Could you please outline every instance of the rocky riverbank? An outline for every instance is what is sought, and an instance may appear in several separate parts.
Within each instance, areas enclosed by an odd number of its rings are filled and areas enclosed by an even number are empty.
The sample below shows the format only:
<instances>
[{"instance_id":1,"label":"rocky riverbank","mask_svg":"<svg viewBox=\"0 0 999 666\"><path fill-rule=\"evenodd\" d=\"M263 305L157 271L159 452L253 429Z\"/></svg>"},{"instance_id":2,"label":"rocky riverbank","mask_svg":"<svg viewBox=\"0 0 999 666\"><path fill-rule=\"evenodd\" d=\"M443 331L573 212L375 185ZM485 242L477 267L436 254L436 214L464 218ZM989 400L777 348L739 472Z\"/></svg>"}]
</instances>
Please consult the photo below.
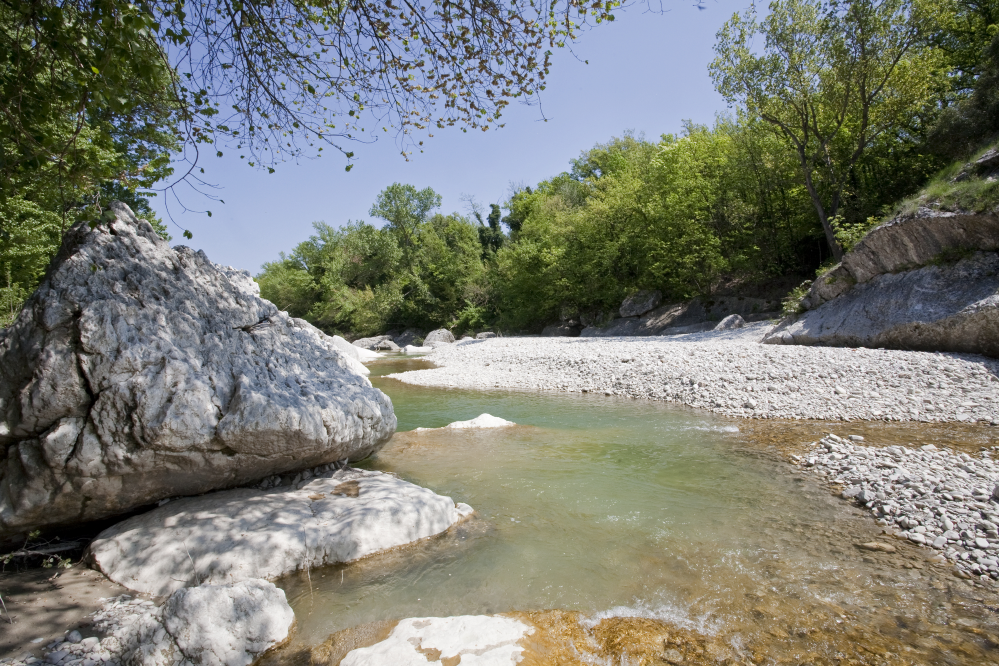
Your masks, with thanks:
<instances>
[{"instance_id":1,"label":"rocky riverbank","mask_svg":"<svg viewBox=\"0 0 999 666\"><path fill-rule=\"evenodd\" d=\"M732 331L718 331L661 338L499 338L453 344L435 349L427 358L440 367L389 375L406 383L425 386L482 389L522 389L593 393L668 401L733 416L756 418L946 422L963 422L999 425L999 361L976 355L872 349L765 345L759 344L770 325L759 324Z\"/></svg>"},{"instance_id":2,"label":"rocky riverbank","mask_svg":"<svg viewBox=\"0 0 999 666\"><path fill-rule=\"evenodd\" d=\"M999 579L999 464L992 456L997 455L995 450L984 451L977 457L939 449L931 444L916 448L901 446L878 448L861 444L862 437L854 436L847 440L831 434L814 444L812 455L794 461L843 489L840 495L870 511L880 524L889 527L888 533L939 551L939 556L954 563L960 576ZM894 548L889 545L875 542L863 545L872 550Z\"/></svg>"}]
</instances>

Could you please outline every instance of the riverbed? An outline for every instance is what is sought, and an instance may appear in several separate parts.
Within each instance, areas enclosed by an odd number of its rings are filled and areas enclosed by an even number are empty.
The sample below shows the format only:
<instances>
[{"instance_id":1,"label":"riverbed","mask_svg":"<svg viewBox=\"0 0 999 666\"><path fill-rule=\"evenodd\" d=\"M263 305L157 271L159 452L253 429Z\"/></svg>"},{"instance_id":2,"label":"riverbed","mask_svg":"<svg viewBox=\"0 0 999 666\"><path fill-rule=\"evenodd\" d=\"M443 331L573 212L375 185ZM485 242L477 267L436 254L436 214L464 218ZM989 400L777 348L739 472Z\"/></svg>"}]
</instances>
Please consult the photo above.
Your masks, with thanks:
<instances>
[{"instance_id":1,"label":"riverbed","mask_svg":"<svg viewBox=\"0 0 999 666\"><path fill-rule=\"evenodd\" d=\"M361 635L383 622L409 617L531 612L552 609L575 612L575 622L590 629L605 618L640 618L645 632L672 627L703 639L702 662L753 661L760 663L996 663L999 599L989 585L957 579L950 568L929 563L926 550L883 534L872 519L787 462L787 453L828 433L864 435L881 443L954 441L969 449L989 444L993 435L988 425L782 422L739 419L656 401L603 395L507 390L478 391L412 386L384 375L427 367L426 362L395 358L371 364L373 382L393 399L400 431L382 451L359 466L393 473L475 507L475 516L441 536L348 565L308 571L281 580L298 619L292 642L268 658L269 663L309 663L312 648L337 631ZM628 663L628 641L619 641L611 652L577 641L569 651L532 654L533 663ZM486 412L519 425L483 431L430 430ZM893 544L894 553L862 551L856 545L877 540ZM539 626L557 616L532 615Z\"/></svg>"}]
</instances>

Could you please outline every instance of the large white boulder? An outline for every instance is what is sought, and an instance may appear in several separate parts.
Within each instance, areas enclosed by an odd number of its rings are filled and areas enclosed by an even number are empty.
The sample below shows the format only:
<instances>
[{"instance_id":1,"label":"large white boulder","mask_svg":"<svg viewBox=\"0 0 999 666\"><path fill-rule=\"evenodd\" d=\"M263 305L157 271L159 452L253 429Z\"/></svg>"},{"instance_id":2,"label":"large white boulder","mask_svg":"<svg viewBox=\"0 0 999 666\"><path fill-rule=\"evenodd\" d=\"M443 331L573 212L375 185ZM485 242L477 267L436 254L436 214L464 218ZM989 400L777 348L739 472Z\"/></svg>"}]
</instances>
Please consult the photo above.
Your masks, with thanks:
<instances>
[{"instance_id":1,"label":"large white boulder","mask_svg":"<svg viewBox=\"0 0 999 666\"><path fill-rule=\"evenodd\" d=\"M432 343L445 343L449 344L455 342L454 335L446 329L438 329L431 332L424 338L424 346L432 346Z\"/></svg>"},{"instance_id":2,"label":"large white boulder","mask_svg":"<svg viewBox=\"0 0 999 666\"><path fill-rule=\"evenodd\" d=\"M175 500L149 512L128 519L102 532L90 546L91 561L110 579L133 590L162 596L187 585L230 583L253 578L272 579L295 570L349 561L440 533L472 512L469 506L384 473L358 470L343 470L328 478L319 478L291 487L262 490L243 488Z\"/></svg>"},{"instance_id":3,"label":"large white boulder","mask_svg":"<svg viewBox=\"0 0 999 666\"><path fill-rule=\"evenodd\" d=\"M528 636L534 633L534 628L516 619L500 616L458 616L450 617L409 618L400 621L386 639L372 646L355 649L348 653L339 666L426 666L430 664L461 664L465 666L511 666L520 662L525 648L521 643Z\"/></svg>"},{"instance_id":4,"label":"large white boulder","mask_svg":"<svg viewBox=\"0 0 999 666\"><path fill-rule=\"evenodd\" d=\"M85 223L71 228L46 277L13 324L0 334L0 536L37 528L107 517L171 496L195 494L240 485L271 474L312 467L345 458L360 459L379 449L395 431L396 421L390 400L364 377L358 362L342 352L331 338L301 319L293 319L262 298L249 274L213 264L204 254L182 246L172 248L123 204L111 204L117 218L92 230Z\"/></svg>"}]
</instances>

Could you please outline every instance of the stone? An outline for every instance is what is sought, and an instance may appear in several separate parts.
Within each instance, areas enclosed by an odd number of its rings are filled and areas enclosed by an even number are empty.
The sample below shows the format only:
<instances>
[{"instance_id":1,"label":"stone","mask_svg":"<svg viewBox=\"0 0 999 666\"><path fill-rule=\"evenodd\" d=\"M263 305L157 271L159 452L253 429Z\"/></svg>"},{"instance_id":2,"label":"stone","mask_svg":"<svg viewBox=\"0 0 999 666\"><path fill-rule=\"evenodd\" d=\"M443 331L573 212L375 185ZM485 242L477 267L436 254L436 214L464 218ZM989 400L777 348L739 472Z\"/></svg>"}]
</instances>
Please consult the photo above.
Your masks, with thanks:
<instances>
[{"instance_id":1,"label":"stone","mask_svg":"<svg viewBox=\"0 0 999 666\"><path fill-rule=\"evenodd\" d=\"M976 353L999 357L999 254L988 252L978 252L951 265L930 265L896 274L890 273L875 276L845 293L791 320L784 321L765 336L763 342L769 344L798 344L903 349L930 351Z\"/></svg>"},{"instance_id":2,"label":"stone","mask_svg":"<svg viewBox=\"0 0 999 666\"><path fill-rule=\"evenodd\" d=\"M71 643L80 643L83 639L82 634L77 630L71 630L66 636L66 640Z\"/></svg>"},{"instance_id":3,"label":"stone","mask_svg":"<svg viewBox=\"0 0 999 666\"><path fill-rule=\"evenodd\" d=\"M444 427L451 429L488 428L504 427L516 425L515 423L501 418L493 416L487 413L484 413L471 420L453 422Z\"/></svg>"},{"instance_id":4,"label":"stone","mask_svg":"<svg viewBox=\"0 0 999 666\"><path fill-rule=\"evenodd\" d=\"M544 337L579 337L581 330L579 326L563 322L564 323L554 324L544 327L541 334Z\"/></svg>"},{"instance_id":5,"label":"stone","mask_svg":"<svg viewBox=\"0 0 999 666\"><path fill-rule=\"evenodd\" d=\"M400 347L396 343L391 340L383 340L375 345L374 349L378 351L400 351Z\"/></svg>"},{"instance_id":6,"label":"stone","mask_svg":"<svg viewBox=\"0 0 999 666\"><path fill-rule=\"evenodd\" d=\"M407 345L402 351L407 354L428 353L434 349L431 347L425 346L421 346Z\"/></svg>"},{"instance_id":7,"label":"stone","mask_svg":"<svg viewBox=\"0 0 999 666\"><path fill-rule=\"evenodd\" d=\"M457 616L453 617L408 618L400 621L386 639L374 645L352 650L340 661L340 666L424 666L428 664L452 665L461 663L471 666L510 666L520 661L524 648L520 643L536 629L516 619L499 616Z\"/></svg>"},{"instance_id":8,"label":"stone","mask_svg":"<svg viewBox=\"0 0 999 666\"><path fill-rule=\"evenodd\" d=\"M286 599L284 591L267 581L255 579L227 585L204 585L176 590L164 604L163 625L183 655L193 663L205 666L248 666L262 653L285 640L294 621L294 614Z\"/></svg>"},{"instance_id":9,"label":"stone","mask_svg":"<svg viewBox=\"0 0 999 666\"><path fill-rule=\"evenodd\" d=\"M742 316L738 314L732 314L721 320L712 330L720 331L727 330L732 330L742 328L746 323Z\"/></svg>"},{"instance_id":10,"label":"stone","mask_svg":"<svg viewBox=\"0 0 999 666\"><path fill-rule=\"evenodd\" d=\"M392 341L401 348L403 348L409 345L420 345L424 340L425 335L424 332L418 329L410 328L407 329L401 334L397 336L393 336Z\"/></svg>"},{"instance_id":11,"label":"stone","mask_svg":"<svg viewBox=\"0 0 999 666\"><path fill-rule=\"evenodd\" d=\"M658 307L662 300L662 294L657 290L641 290L626 298L619 309L620 317L632 317L642 315Z\"/></svg>"},{"instance_id":12,"label":"stone","mask_svg":"<svg viewBox=\"0 0 999 666\"><path fill-rule=\"evenodd\" d=\"M271 579L296 570L349 561L440 533L472 512L471 507L384 473L355 470L337 471L331 478L315 478L294 486L265 490L242 488L176 500L138 516L134 516L102 532L90 545L90 560L106 577L133 590L163 596L189 584L225 584L254 578Z\"/></svg>"},{"instance_id":13,"label":"stone","mask_svg":"<svg viewBox=\"0 0 999 666\"><path fill-rule=\"evenodd\" d=\"M879 552L892 553L896 552L896 548L893 545L875 541L859 544L856 546L865 550Z\"/></svg>"},{"instance_id":14,"label":"stone","mask_svg":"<svg viewBox=\"0 0 999 666\"><path fill-rule=\"evenodd\" d=\"M261 297L248 273L214 264L203 254L182 246L172 248L123 204L112 203L115 220L92 229L83 222L68 231L47 275L13 324L0 332L0 447L0 535L109 517L166 498L245 484L268 475L313 467L346 458L356 461L378 450L394 432L396 421L390 400L360 373L355 363L331 338L303 320L292 318Z\"/></svg>"},{"instance_id":15,"label":"stone","mask_svg":"<svg viewBox=\"0 0 999 666\"><path fill-rule=\"evenodd\" d=\"M387 340L390 341L393 339L391 335L383 335L379 336L358 339L352 342L352 345L363 349L374 350L377 345Z\"/></svg>"},{"instance_id":16,"label":"stone","mask_svg":"<svg viewBox=\"0 0 999 666\"><path fill-rule=\"evenodd\" d=\"M424 340L424 345L428 345L431 343L454 343L455 341L454 335L446 329L438 329L429 333Z\"/></svg>"},{"instance_id":17,"label":"stone","mask_svg":"<svg viewBox=\"0 0 999 666\"><path fill-rule=\"evenodd\" d=\"M477 333L475 337L477 340L481 340L488 339L496 337L496 333L487 331L483 332Z\"/></svg>"}]
</instances>

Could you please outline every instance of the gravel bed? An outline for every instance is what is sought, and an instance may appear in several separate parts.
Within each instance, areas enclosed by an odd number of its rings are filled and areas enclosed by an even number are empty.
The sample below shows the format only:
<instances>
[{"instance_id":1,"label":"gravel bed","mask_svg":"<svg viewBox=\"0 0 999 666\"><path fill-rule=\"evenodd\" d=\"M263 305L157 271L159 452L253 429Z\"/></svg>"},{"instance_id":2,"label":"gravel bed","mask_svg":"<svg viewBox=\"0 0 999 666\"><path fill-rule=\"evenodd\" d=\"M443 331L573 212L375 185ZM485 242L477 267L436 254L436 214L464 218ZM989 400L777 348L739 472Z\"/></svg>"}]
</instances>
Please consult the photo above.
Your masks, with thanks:
<instances>
[{"instance_id":1,"label":"gravel bed","mask_svg":"<svg viewBox=\"0 0 999 666\"><path fill-rule=\"evenodd\" d=\"M903 446L879 448L859 444L864 438L855 435L846 440L831 433L815 444L815 450L803 459L795 456L796 463L835 484L844 486L840 496L869 510L881 525L889 527L889 533L938 551L940 556L954 563L962 576L999 579L999 462L992 457L999 454L999 447L984 451L976 458L964 453L937 449L932 443L915 449ZM872 550L884 549L884 544L865 544Z\"/></svg>"},{"instance_id":2,"label":"gravel bed","mask_svg":"<svg viewBox=\"0 0 999 666\"><path fill-rule=\"evenodd\" d=\"M999 361L976 355L888 350L758 344L770 325L764 323L737 330L664 337L620 338L499 338L462 342L437 348L426 357L439 367L388 375L407 383L426 386L481 389L508 388L594 393L671 401L732 416L791 419L984 422L999 426Z\"/></svg>"}]
</instances>

